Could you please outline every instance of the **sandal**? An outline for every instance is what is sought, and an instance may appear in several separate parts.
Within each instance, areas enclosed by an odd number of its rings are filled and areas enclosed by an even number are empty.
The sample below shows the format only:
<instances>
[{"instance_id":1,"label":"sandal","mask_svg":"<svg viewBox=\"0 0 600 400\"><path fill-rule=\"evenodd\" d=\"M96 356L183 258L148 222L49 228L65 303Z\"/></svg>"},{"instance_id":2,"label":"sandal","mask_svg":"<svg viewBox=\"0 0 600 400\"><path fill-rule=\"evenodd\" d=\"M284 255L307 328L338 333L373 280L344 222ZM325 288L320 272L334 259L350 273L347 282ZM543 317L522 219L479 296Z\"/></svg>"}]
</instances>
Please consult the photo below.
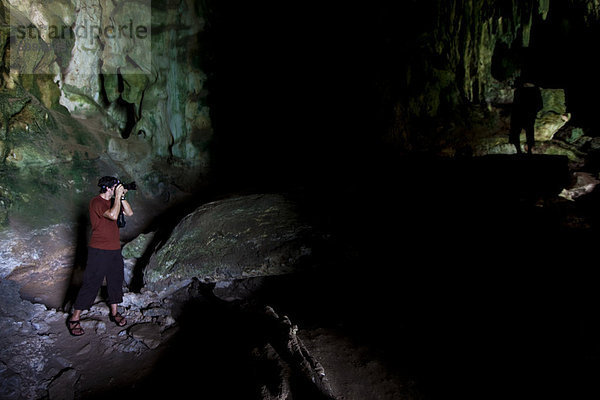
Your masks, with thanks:
<instances>
[{"instance_id":1,"label":"sandal","mask_svg":"<svg viewBox=\"0 0 600 400\"><path fill-rule=\"evenodd\" d=\"M84 334L85 332L81 326L80 321L81 320L69 320L67 321L68 325L68 329L69 331L72 336L80 336Z\"/></svg>"},{"instance_id":2,"label":"sandal","mask_svg":"<svg viewBox=\"0 0 600 400\"><path fill-rule=\"evenodd\" d=\"M126 318L123 316L118 312L114 315L110 314L109 317L109 318L111 322L115 322L117 326L121 327L126 325L127 323Z\"/></svg>"}]
</instances>

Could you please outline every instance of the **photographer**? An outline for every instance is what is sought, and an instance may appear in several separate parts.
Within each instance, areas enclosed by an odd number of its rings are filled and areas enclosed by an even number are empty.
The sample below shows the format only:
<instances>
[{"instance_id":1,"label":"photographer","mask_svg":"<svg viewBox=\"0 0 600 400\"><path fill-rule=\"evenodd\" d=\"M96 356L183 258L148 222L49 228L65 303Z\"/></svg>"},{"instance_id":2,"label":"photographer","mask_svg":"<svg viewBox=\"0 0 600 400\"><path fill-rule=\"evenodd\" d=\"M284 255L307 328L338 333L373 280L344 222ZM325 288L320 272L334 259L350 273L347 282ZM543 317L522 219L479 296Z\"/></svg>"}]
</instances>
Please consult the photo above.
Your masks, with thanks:
<instances>
[{"instance_id":1,"label":"photographer","mask_svg":"<svg viewBox=\"0 0 600 400\"><path fill-rule=\"evenodd\" d=\"M80 315L82 311L91 307L106 276L108 299L110 309L110 320L121 326L126 325L127 321L117 310L117 305L122 302L123 298L122 286L124 278L124 267L120 244L118 220L121 213L128 217L133 215L132 208L124 197L128 190L123 185L117 178L106 176L99 179L100 194L90 201L89 210L92 233L88 246L88 256L82 284L74 305L74 311L68 322L68 329L72 335L79 336L85 333L80 323ZM135 183L125 186L135 189Z\"/></svg>"}]
</instances>

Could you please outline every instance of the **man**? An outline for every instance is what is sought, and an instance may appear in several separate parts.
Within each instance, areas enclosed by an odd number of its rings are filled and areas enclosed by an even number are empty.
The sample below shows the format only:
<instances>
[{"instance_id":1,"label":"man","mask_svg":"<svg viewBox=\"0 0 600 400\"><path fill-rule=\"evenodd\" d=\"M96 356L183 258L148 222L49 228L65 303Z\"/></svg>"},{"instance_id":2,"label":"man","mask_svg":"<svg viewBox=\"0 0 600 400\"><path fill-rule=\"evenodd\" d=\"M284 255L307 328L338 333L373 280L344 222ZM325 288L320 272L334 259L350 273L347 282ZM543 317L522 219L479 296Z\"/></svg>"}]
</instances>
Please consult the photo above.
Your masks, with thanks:
<instances>
[{"instance_id":1,"label":"man","mask_svg":"<svg viewBox=\"0 0 600 400\"><path fill-rule=\"evenodd\" d=\"M122 283L124 279L123 262L117 220L121 211L127 216L132 216L133 212L130 205L124 197L127 191L118 179L110 176L104 176L99 180L100 194L92 199L89 204L89 210L92 233L88 246L88 253L87 264L83 279L83 283L74 304L74 311L68 322L68 327L71 334L75 336L79 336L85 333L80 323L80 315L82 310L91 308L105 277L106 278L110 311L110 320L121 326L126 325L127 321L117 310L117 305L123 301Z\"/></svg>"},{"instance_id":2,"label":"man","mask_svg":"<svg viewBox=\"0 0 600 400\"><path fill-rule=\"evenodd\" d=\"M534 127L537 114L543 107L543 101L541 95L540 89L532 83L526 82L520 80L516 82L510 128L509 142L515 146L517 154L521 154L520 137L522 129L525 129L526 135L526 150L528 154L532 154L532 150L535 144L534 135Z\"/></svg>"}]
</instances>

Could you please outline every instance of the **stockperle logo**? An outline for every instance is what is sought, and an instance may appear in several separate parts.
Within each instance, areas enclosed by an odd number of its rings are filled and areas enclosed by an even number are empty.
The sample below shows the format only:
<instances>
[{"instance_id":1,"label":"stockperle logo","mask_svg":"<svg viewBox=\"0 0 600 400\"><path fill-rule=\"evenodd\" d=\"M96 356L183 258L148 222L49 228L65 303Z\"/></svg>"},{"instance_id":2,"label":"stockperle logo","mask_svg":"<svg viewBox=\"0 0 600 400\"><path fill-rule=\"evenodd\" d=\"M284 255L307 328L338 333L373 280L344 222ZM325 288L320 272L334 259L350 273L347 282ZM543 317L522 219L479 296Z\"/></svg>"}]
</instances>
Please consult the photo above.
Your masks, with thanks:
<instances>
[{"instance_id":1,"label":"stockperle logo","mask_svg":"<svg viewBox=\"0 0 600 400\"><path fill-rule=\"evenodd\" d=\"M25 60L38 59L45 53L53 52L56 57L64 59L78 58L78 71L95 71L92 64L88 69L80 62L98 63L99 54L103 54L102 59L110 59L113 64L110 68L119 69L120 73L151 74L151 0L77 0L74 7L67 0L34 0L25 6L18 4L10 6L11 68L23 69L31 65ZM30 71L18 71L22 73L47 73L47 71L29 67ZM58 16L55 10L63 10L62 15Z\"/></svg>"}]
</instances>

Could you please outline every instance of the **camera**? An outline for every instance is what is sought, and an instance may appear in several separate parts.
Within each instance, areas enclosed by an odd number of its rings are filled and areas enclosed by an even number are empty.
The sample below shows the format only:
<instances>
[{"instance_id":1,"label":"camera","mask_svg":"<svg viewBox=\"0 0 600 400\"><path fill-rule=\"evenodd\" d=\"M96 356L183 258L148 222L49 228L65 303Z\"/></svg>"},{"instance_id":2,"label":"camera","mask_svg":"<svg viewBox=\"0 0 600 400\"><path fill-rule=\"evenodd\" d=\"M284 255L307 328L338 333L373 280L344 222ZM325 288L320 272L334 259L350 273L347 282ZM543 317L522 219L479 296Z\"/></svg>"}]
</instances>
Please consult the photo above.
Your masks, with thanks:
<instances>
[{"instance_id":1,"label":"camera","mask_svg":"<svg viewBox=\"0 0 600 400\"><path fill-rule=\"evenodd\" d=\"M119 180L117 184L122 184L124 188L124 189L129 190L137 190L136 182L134 181L130 183L127 183L127 184L120 181Z\"/></svg>"},{"instance_id":2,"label":"camera","mask_svg":"<svg viewBox=\"0 0 600 400\"><path fill-rule=\"evenodd\" d=\"M126 226L126 222L125 217L123 211L122 207L121 209L117 219L117 227L122 228ZM117 180L117 185L122 184L124 189L128 190L135 190L137 189L136 182L134 181L130 183L124 183L119 180Z\"/></svg>"}]
</instances>

